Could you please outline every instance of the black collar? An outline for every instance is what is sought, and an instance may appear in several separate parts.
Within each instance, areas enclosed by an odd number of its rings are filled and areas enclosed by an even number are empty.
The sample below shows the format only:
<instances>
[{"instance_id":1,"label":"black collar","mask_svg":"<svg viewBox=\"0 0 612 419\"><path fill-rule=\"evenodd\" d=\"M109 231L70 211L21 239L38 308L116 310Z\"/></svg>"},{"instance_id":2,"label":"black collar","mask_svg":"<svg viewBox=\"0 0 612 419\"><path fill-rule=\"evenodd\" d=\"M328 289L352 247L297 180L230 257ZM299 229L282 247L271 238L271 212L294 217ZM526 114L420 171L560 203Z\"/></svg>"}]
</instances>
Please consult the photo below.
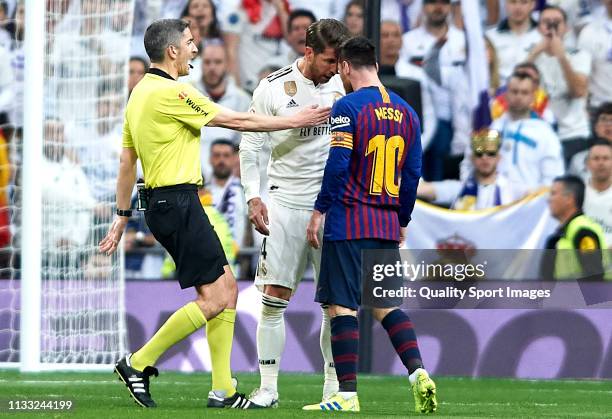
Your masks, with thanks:
<instances>
[{"instance_id":1,"label":"black collar","mask_svg":"<svg viewBox=\"0 0 612 419\"><path fill-rule=\"evenodd\" d=\"M564 235L568 225L576 218L584 214L583 213L583 212L579 210L567 221L567 222L560 226L559 225L558 231L563 233L563 235Z\"/></svg>"},{"instance_id":2,"label":"black collar","mask_svg":"<svg viewBox=\"0 0 612 419\"><path fill-rule=\"evenodd\" d=\"M172 80L176 81L174 78L164 71L160 69L156 68L151 68L148 70L148 74L149 73L162 77Z\"/></svg>"}]
</instances>

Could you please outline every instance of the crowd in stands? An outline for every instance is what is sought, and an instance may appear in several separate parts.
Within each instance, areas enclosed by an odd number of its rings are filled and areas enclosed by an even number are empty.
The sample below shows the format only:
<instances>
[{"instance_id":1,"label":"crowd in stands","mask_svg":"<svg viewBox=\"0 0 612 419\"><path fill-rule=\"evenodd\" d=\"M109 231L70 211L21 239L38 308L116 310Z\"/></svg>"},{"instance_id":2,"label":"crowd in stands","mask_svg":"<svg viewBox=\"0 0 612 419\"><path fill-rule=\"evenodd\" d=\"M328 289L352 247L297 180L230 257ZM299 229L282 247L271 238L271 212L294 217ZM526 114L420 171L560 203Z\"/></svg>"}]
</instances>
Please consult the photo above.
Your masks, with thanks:
<instances>
[{"instance_id":1,"label":"crowd in stands","mask_svg":"<svg viewBox=\"0 0 612 419\"><path fill-rule=\"evenodd\" d=\"M381 0L380 73L419 81L423 136L423 178L418 193L421 198L455 209L479 209L509 203L551 184L554 178L567 172L581 177L588 187L583 211L601 224L612 245L612 0L481 0L479 4L488 61L481 64L489 69L492 127L497 133L497 138L487 138L490 132L473 134L466 69L467 47L459 0ZM84 64L90 58L109 69L106 74L128 74L127 89L129 93L148 70L149 62L142 43L146 26L159 17L187 19L199 51L189 76L183 78L216 102L237 111L246 111L260 79L303 56L307 27L318 18L334 18L344 21L353 35L363 34L365 26L365 0L136 0L131 26L124 22L131 2L114 0L112 19L96 19L105 2L82 0L81 10L90 14L90 23L80 25L80 37L70 37L70 32L58 33L54 53L79 57L77 64L66 60L63 72L69 82L76 72L90 69ZM93 163L85 154L114 156L121 147L121 97L112 82L94 85L85 77L79 89L96 100L70 103L45 123L45 139L54 145L45 150L45 167L60 174L46 180L46 200L62 199L61 189L87 189L78 193L81 203L92 207L91 219L108 210L95 204L112 198L116 167ZM237 153L241 134L230 130L206 127L202 129L201 159L204 182L201 198L218 231L223 231L228 257L246 278L253 265L237 255L253 253L262 239L249 227ZM7 127L0 138L0 154L13 133L18 139L22 126L24 4L21 0L0 1L0 55L10 58L0 60L0 126ZM128 277L155 278L173 271L147 228L141 213L137 213L128 227L125 242ZM99 120L95 126L70 126L62 120L76 104ZM59 18L73 6L71 0L51 0L55 12L48 15L47 32L67 24ZM100 137L98 150L62 147L69 130L71 135ZM66 226L66 237L51 237L57 242L82 240L76 226ZM0 202L9 202L8 178L2 165ZM130 47L128 69L113 60L117 51ZM121 42L120 32L127 27L132 27L131 42ZM260 160L263 180L270 150ZM262 181L262 197L267 195ZM0 226L0 246L4 237Z\"/></svg>"}]
</instances>

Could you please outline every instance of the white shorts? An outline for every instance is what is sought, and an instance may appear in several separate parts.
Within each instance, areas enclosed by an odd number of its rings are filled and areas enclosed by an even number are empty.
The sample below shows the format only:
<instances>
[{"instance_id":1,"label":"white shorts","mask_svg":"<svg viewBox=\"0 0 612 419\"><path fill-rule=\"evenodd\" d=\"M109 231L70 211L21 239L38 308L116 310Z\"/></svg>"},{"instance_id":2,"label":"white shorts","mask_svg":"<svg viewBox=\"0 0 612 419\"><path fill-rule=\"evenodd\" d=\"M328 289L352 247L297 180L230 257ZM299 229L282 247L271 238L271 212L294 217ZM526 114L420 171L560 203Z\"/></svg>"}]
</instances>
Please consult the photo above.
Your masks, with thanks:
<instances>
[{"instance_id":1,"label":"white shorts","mask_svg":"<svg viewBox=\"0 0 612 419\"><path fill-rule=\"evenodd\" d=\"M262 293L265 285L276 285L291 289L293 294L302 278L309 260L313 265L315 282L319 275L321 256L321 248L317 249L312 248L307 241L306 230L312 214L311 210L294 209L278 204L272 198L268 208L269 228L270 234L263 240L255 280L255 284ZM323 227L322 225L319 231L319 240L322 245Z\"/></svg>"}]
</instances>

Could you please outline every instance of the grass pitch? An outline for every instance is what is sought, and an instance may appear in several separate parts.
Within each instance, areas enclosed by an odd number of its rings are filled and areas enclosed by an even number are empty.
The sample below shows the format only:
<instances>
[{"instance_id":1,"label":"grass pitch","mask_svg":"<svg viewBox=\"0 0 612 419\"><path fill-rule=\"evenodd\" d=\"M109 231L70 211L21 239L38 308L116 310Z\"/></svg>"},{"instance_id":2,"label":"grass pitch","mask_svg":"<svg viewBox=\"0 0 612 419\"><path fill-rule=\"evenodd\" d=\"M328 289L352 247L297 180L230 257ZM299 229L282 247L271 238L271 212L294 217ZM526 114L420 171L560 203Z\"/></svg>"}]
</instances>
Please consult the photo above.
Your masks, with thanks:
<instances>
[{"instance_id":1,"label":"grass pitch","mask_svg":"<svg viewBox=\"0 0 612 419\"><path fill-rule=\"evenodd\" d=\"M281 374L279 386L281 393L279 409L241 411L231 410L206 409L205 405L210 383L210 375L198 373L189 374L162 372L158 378L152 378L151 393L159 408L143 410L133 402L123 384L111 373L55 373L21 374L16 371L0 371L0 416L13 417L94 418L170 418L174 419L210 417L287 418L335 416L369 418L423 416L415 412L407 377L360 375L359 380L359 392L362 411L358 414L300 411L302 405L320 400L322 377L317 375L295 374ZM612 381L563 380L557 381L452 378L434 377L437 384L439 407L435 417L524 417L609 418L612 414ZM72 400L73 408L69 411L8 411L8 400ZM239 390L248 393L260 382L256 374L237 374L240 384Z\"/></svg>"}]
</instances>

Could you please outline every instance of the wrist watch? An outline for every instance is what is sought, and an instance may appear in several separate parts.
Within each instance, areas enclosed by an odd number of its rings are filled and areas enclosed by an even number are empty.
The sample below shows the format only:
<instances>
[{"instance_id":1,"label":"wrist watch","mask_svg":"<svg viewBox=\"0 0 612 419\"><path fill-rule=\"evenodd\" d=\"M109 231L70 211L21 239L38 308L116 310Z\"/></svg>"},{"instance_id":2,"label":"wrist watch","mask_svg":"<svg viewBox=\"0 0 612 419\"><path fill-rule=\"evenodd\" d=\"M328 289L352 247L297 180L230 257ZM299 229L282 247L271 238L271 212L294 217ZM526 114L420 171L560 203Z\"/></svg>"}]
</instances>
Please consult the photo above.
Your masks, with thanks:
<instances>
[{"instance_id":1,"label":"wrist watch","mask_svg":"<svg viewBox=\"0 0 612 419\"><path fill-rule=\"evenodd\" d=\"M125 210L117 209L116 212L117 215L120 216L127 217L131 217L132 215L132 211L131 209Z\"/></svg>"}]
</instances>

